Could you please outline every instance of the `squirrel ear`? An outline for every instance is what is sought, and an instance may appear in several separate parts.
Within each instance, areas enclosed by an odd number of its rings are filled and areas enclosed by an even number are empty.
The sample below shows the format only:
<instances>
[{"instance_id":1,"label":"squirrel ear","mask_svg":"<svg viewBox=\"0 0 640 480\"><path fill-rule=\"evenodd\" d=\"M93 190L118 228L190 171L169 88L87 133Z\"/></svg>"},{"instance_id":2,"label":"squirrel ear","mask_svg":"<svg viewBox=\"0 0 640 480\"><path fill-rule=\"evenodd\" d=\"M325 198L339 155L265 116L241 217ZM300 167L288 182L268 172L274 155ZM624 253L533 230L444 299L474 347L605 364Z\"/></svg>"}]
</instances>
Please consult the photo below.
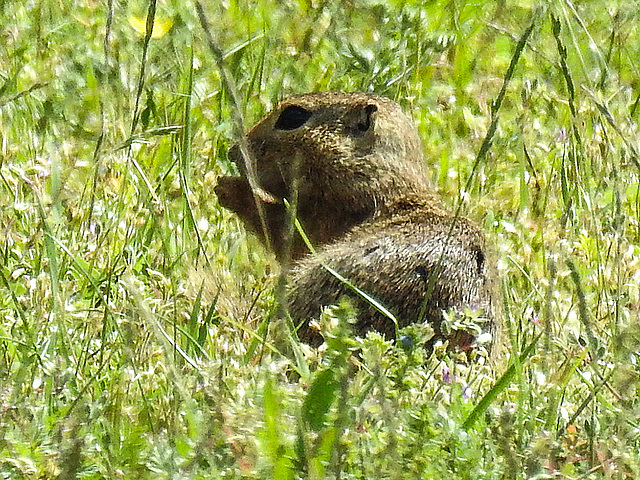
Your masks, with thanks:
<instances>
[{"instance_id":1,"label":"squirrel ear","mask_svg":"<svg viewBox=\"0 0 640 480\"><path fill-rule=\"evenodd\" d=\"M374 114L378 109L377 105L371 103L364 106L359 113L356 124L354 129L357 134L362 135L374 127L374 122L375 118Z\"/></svg>"}]
</instances>

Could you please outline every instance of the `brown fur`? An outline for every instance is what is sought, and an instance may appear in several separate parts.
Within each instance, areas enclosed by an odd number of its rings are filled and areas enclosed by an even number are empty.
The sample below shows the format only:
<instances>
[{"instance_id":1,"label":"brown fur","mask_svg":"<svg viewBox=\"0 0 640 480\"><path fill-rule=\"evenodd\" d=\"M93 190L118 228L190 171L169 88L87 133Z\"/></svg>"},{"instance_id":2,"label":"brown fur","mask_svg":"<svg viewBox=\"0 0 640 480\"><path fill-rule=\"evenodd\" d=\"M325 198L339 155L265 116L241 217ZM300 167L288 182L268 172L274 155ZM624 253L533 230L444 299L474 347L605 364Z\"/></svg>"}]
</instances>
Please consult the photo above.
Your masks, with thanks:
<instances>
[{"instance_id":1,"label":"brown fur","mask_svg":"<svg viewBox=\"0 0 640 480\"><path fill-rule=\"evenodd\" d=\"M394 323L362 300L323 266L328 265L387 307L398 319L400 326L423 320L432 324L437 334L441 335L442 312L454 308L481 307L491 322L493 318L483 234L469 219L452 216L442 207L430 184L419 137L411 121L394 102L377 96L357 93L318 93L291 97L283 102L249 131L247 138L253 165L246 167L236 146L230 153L241 170L242 177L221 177L215 191L222 205L236 212L250 229L265 238L256 200L260 202L265 215L269 241L279 259L286 259L286 209L283 199L292 199L292 186L296 185L298 196L297 216L314 245L321 248L316 256L308 255L301 239L296 235L290 254L298 263L292 270L289 306L292 317L301 324L299 335L302 340L317 345L322 338L308 326L310 320L318 317L321 307L333 304L343 295L353 296L359 313L356 329L360 334L372 328L393 336ZM247 170L255 171L257 184L266 194L253 193L247 178ZM462 347L469 339L457 341Z\"/></svg>"}]
</instances>

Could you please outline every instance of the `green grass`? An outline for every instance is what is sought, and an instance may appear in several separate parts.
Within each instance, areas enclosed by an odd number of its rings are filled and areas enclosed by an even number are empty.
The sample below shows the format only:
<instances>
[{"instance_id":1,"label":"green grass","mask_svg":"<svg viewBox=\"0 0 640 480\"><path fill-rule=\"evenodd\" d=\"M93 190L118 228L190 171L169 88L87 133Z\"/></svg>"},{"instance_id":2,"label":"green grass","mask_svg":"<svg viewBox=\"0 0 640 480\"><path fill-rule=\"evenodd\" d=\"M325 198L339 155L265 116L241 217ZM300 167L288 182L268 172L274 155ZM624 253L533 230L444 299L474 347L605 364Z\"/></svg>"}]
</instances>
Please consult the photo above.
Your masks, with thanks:
<instances>
[{"instance_id":1,"label":"green grass","mask_svg":"<svg viewBox=\"0 0 640 480\"><path fill-rule=\"evenodd\" d=\"M151 9L148 2L2 1L0 7L0 478L454 478L458 479L591 478L640 478L640 327L640 159L638 155L640 8L634 3L605 0L575 3L453 1L405 2L208 2L203 6L230 80L226 85L191 2L156 5L155 17L173 21L164 37L146 39L131 26ZM412 326L406 333L416 340L412 346L388 342L373 333L363 339L351 336L348 304L327 312L328 350L318 353L302 347L275 321L277 263L229 212L219 207L213 193L217 176L234 170L225 153L234 140L232 85L247 128L287 94L321 90L371 91L398 100L418 123L435 183L447 204L480 222L494 250L504 327L502 351L493 366L448 357L443 349L428 357L418 340L429 333Z\"/></svg>"}]
</instances>

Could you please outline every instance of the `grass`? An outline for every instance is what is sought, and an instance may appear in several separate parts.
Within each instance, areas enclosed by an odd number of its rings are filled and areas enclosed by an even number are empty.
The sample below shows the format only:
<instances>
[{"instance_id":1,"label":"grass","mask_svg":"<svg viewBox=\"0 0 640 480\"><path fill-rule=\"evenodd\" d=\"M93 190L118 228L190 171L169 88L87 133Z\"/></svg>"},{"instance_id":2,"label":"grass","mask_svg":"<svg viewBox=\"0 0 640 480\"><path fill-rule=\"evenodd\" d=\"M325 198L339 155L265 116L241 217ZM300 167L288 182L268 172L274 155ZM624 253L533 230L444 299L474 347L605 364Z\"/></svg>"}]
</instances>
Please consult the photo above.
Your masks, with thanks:
<instances>
[{"instance_id":1,"label":"grass","mask_svg":"<svg viewBox=\"0 0 640 480\"><path fill-rule=\"evenodd\" d=\"M0 478L461 478L640 478L639 378L640 216L638 121L640 101L638 7L634 4L605 0L584 3L454 2L208 2L203 5L225 66L221 72L207 44L193 3L0 1L0 377ZM320 90L372 91L398 100L418 123L434 182L448 205L481 222L495 254L504 326L503 350L493 366L449 356L439 349L429 357L419 341L429 333L412 326L404 333L415 342L391 343L374 334L358 339L350 333L351 307L339 304L322 319L329 339L326 352L314 352L302 347L275 322L277 263L230 213L220 208L212 192L218 175L234 170L225 153L235 140L231 97L222 72L233 81L245 126L250 126L286 94ZM153 37L145 39L145 19L152 8L159 23Z\"/></svg>"}]
</instances>

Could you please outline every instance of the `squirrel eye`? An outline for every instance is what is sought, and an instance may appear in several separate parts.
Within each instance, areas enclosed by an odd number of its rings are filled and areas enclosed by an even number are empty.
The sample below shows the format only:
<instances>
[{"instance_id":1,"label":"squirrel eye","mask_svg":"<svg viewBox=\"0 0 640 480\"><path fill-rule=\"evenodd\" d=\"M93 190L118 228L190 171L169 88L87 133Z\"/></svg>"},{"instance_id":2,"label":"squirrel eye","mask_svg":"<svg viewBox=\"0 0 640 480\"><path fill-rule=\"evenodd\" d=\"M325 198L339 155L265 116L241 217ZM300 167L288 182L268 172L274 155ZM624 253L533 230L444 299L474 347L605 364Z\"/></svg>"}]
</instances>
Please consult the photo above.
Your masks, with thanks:
<instances>
[{"instance_id":1,"label":"squirrel eye","mask_svg":"<svg viewBox=\"0 0 640 480\"><path fill-rule=\"evenodd\" d=\"M312 114L310 111L298 106L288 106L283 110L275 124L275 128L279 130L294 130L305 124Z\"/></svg>"}]
</instances>

